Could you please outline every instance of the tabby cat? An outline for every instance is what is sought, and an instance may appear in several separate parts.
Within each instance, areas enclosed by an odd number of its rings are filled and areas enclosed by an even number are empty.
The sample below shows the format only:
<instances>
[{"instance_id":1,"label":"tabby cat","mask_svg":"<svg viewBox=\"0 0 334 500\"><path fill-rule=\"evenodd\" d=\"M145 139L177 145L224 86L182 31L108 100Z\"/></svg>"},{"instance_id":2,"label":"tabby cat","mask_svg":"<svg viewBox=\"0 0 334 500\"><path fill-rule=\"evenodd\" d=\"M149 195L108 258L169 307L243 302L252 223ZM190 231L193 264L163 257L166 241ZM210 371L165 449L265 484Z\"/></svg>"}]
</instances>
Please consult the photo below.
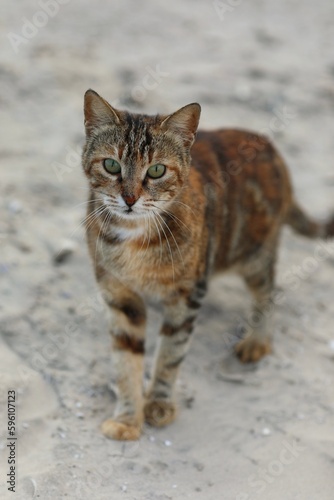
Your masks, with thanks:
<instances>
[{"instance_id":1,"label":"tabby cat","mask_svg":"<svg viewBox=\"0 0 334 500\"><path fill-rule=\"evenodd\" d=\"M279 235L283 224L289 224L298 233L311 237L328 237L334 235L334 219L322 224L312 220L305 214L294 199L288 171L280 155L266 138L243 130L197 131L201 108L197 103L190 104L169 115L151 116L116 110L94 91L88 90L85 95L84 111L85 115L86 141L83 153L83 167L91 188L86 226L88 244L98 283L110 314L110 331L112 339L112 359L117 372L118 398L115 415L102 424L102 432L108 437L121 440L137 440L140 436L144 420L153 426L164 426L175 419L176 409L173 394L179 368L188 350L195 320L212 274L232 268L242 276L254 297L254 313L260 320L234 348L241 362L254 362L271 352L271 333L265 308L273 301L274 272ZM144 354L147 298L159 301L165 310L160 335L161 339L149 392L143 397L143 358Z\"/></svg>"}]
</instances>

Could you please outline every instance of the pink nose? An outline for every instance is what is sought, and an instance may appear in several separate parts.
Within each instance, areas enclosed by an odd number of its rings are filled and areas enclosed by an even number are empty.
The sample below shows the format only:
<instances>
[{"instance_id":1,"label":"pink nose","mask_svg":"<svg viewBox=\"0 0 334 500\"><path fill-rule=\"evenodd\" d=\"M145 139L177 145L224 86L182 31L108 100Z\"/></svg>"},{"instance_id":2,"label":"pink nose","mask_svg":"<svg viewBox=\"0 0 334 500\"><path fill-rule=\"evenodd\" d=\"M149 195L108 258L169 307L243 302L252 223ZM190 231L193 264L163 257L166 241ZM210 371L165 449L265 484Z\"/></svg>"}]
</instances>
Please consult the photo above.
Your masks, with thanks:
<instances>
[{"instance_id":1,"label":"pink nose","mask_svg":"<svg viewBox=\"0 0 334 500\"><path fill-rule=\"evenodd\" d=\"M123 195L123 198L125 202L129 207L133 206L136 202L137 200L135 196L131 195Z\"/></svg>"}]
</instances>

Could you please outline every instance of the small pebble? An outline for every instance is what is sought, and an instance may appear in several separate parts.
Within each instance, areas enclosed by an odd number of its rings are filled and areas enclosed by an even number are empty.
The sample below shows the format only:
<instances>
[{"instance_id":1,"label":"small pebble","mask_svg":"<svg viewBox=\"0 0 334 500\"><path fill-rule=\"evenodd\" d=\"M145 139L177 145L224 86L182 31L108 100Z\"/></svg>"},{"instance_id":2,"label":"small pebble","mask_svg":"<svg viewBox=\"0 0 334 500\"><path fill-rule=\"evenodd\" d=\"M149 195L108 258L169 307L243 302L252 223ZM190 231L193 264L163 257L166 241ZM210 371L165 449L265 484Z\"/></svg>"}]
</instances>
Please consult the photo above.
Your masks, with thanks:
<instances>
[{"instance_id":1,"label":"small pebble","mask_svg":"<svg viewBox=\"0 0 334 500\"><path fill-rule=\"evenodd\" d=\"M76 412L76 414L75 414L77 418L83 419L84 418L84 414L81 412Z\"/></svg>"},{"instance_id":2,"label":"small pebble","mask_svg":"<svg viewBox=\"0 0 334 500\"><path fill-rule=\"evenodd\" d=\"M172 444L172 442L168 440L165 440L164 442L165 446L171 446Z\"/></svg>"},{"instance_id":3,"label":"small pebble","mask_svg":"<svg viewBox=\"0 0 334 500\"><path fill-rule=\"evenodd\" d=\"M126 485L122 485L121 490L124 492L128 491L127 490L127 486Z\"/></svg>"},{"instance_id":4,"label":"small pebble","mask_svg":"<svg viewBox=\"0 0 334 500\"><path fill-rule=\"evenodd\" d=\"M32 250L31 246L22 241L18 241L17 240L16 245L22 252L27 253L31 252Z\"/></svg>"},{"instance_id":5,"label":"small pebble","mask_svg":"<svg viewBox=\"0 0 334 500\"><path fill-rule=\"evenodd\" d=\"M195 463L194 465L197 470L199 471L203 471L204 469L204 465L201 463Z\"/></svg>"},{"instance_id":6,"label":"small pebble","mask_svg":"<svg viewBox=\"0 0 334 500\"><path fill-rule=\"evenodd\" d=\"M153 436L149 436L149 440L152 442L155 442L155 437Z\"/></svg>"},{"instance_id":7,"label":"small pebble","mask_svg":"<svg viewBox=\"0 0 334 500\"><path fill-rule=\"evenodd\" d=\"M262 433L262 435L267 436L269 436L271 434L271 430L270 429L266 427L267 428L263 428Z\"/></svg>"},{"instance_id":8,"label":"small pebble","mask_svg":"<svg viewBox=\"0 0 334 500\"><path fill-rule=\"evenodd\" d=\"M9 266L7 264L1 263L0 264L0 272L1 274L5 274L9 272Z\"/></svg>"},{"instance_id":9,"label":"small pebble","mask_svg":"<svg viewBox=\"0 0 334 500\"><path fill-rule=\"evenodd\" d=\"M62 264L68 260L70 256L75 252L76 246L74 242L70 240L64 240L60 245L60 246L59 250L54 253L53 258L53 263L57 265Z\"/></svg>"},{"instance_id":10,"label":"small pebble","mask_svg":"<svg viewBox=\"0 0 334 500\"><path fill-rule=\"evenodd\" d=\"M334 340L330 340L329 343L329 347L333 352L334 350Z\"/></svg>"},{"instance_id":11,"label":"small pebble","mask_svg":"<svg viewBox=\"0 0 334 500\"><path fill-rule=\"evenodd\" d=\"M27 422L23 422L22 427L25 429L29 428L29 424Z\"/></svg>"},{"instance_id":12,"label":"small pebble","mask_svg":"<svg viewBox=\"0 0 334 500\"><path fill-rule=\"evenodd\" d=\"M8 203L7 207L10 212L16 214L21 212L22 210L22 205L20 201L15 199L13 199Z\"/></svg>"}]
</instances>

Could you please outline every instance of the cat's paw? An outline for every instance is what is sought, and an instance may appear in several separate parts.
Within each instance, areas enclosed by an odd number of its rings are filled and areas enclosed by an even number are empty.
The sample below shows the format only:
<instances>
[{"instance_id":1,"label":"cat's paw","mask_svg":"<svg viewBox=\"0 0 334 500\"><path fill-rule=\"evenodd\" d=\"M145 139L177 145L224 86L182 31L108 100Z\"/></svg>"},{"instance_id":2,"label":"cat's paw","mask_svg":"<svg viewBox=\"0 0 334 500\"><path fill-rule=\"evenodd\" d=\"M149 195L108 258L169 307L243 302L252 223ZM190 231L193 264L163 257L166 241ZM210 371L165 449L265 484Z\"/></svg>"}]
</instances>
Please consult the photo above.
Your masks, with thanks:
<instances>
[{"instance_id":1,"label":"cat's paw","mask_svg":"<svg viewBox=\"0 0 334 500\"><path fill-rule=\"evenodd\" d=\"M255 362L259 361L263 357L268 354L272 352L271 342L269 338L260 340L256 338L248 337L240 341L235 347L235 351L240 361L244 363Z\"/></svg>"},{"instance_id":2,"label":"cat's paw","mask_svg":"<svg viewBox=\"0 0 334 500\"><path fill-rule=\"evenodd\" d=\"M159 400L151 400L146 403L144 409L144 413L146 422L150 425L156 427L162 427L167 425L175 419L176 415L176 407L174 403L169 401Z\"/></svg>"},{"instance_id":3,"label":"cat's paw","mask_svg":"<svg viewBox=\"0 0 334 500\"><path fill-rule=\"evenodd\" d=\"M102 423L101 428L102 432L106 437L117 440L138 440L141 435L141 426L132 425L124 423L111 419L107 419Z\"/></svg>"}]
</instances>

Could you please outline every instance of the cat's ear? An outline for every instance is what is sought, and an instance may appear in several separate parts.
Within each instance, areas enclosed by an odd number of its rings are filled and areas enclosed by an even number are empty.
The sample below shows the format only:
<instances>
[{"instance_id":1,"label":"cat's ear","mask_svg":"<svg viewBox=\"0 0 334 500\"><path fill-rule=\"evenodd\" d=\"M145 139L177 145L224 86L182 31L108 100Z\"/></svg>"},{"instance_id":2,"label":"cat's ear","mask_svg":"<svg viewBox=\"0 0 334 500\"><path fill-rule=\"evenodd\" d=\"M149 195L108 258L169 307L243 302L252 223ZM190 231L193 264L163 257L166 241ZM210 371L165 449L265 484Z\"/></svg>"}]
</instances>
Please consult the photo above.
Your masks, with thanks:
<instances>
[{"instance_id":1,"label":"cat's ear","mask_svg":"<svg viewBox=\"0 0 334 500\"><path fill-rule=\"evenodd\" d=\"M183 107L174 113L166 117L161 124L161 128L171 130L182 137L186 144L190 146L194 141L196 132L198 127L201 110L200 104L196 103L192 103Z\"/></svg>"},{"instance_id":2,"label":"cat's ear","mask_svg":"<svg viewBox=\"0 0 334 500\"><path fill-rule=\"evenodd\" d=\"M86 91L84 98L84 111L86 134L90 135L93 130L105 124L110 124L119 125L121 121L118 111L113 108L109 103L93 90L90 89Z\"/></svg>"}]
</instances>

